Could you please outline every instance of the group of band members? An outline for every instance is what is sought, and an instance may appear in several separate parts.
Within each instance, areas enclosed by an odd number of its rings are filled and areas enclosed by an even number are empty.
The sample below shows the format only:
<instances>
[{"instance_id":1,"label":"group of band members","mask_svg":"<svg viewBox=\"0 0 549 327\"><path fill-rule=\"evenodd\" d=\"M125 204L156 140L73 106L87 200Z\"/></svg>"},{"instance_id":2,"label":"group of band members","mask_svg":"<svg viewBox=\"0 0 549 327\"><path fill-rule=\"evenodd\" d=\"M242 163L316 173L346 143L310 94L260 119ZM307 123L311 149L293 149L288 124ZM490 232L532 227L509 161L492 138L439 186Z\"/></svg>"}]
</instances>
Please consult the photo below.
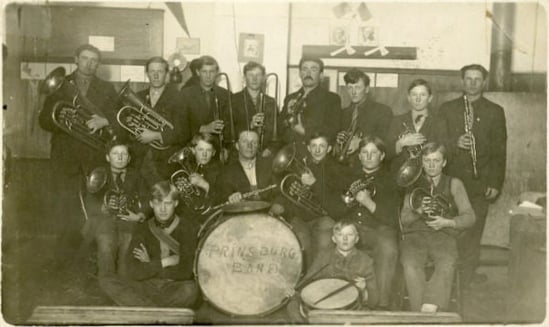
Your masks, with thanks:
<instances>
[{"instance_id":1,"label":"group of band members","mask_svg":"<svg viewBox=\"0 0 549 327\"><path fill-rule=\"evenodd\" d=\"M304 248L305 269L316 266L315 260L337 260L331 263L348 278L365 280L376 300L366 302L371 309L389 309L397 264L402 264L412 309L419 311L447 310L452 282L456 268L460 269L463 286L483 279L475 271L478 265L480 242L489 204L500 194L504 178L506 154L506 128L503 108L483 97L488 73L480 64L461 68L463 91L473 118L469 126L475 138L478 179L473 176L470 134L465 133L464 96L444 103L438 111L432 110L433 89L427 81L418 78L408 86L407 95L410 111L394 117L391 108L369 99L370 79L361 70L351 69L343 78L352 103L343 109L339 95L321 88L324 66L319 58L302 58L298 67L303 87L286 97L278 119L278 135L274 135L275 99L265 94L265 67L252 61L243 68L246 87L235 95L217 85L220 70L217 61L209 56L202 56L191 63L193 77L181 89L167 82L168 62L160 57L152 57L144 66L150 86L137 94L140 99L173 125L173 129L162 131L143 129L135 136L125 133L116 119L117 110L123 106L112 85L95 76L101 57L100 50L90 45L82 45L75 52L76 70L66 78L68 83L47 98L39 117L41 127L52 133L51 160L55 183L51 188L58 198L52 215L58 219L62 238L56 251L61 260L68 258L59 254L78 247L76 243L82 227L79 200L83 201L89 216L82 231L87 242L96 241L99 284L115 302L124 305L192 306L199 293L192 277L192 263L197 244L197 228L207 218L208 212L197 210L182 191L191 188L203 193L200 209L220 203L236 203L246 199L260 199L274 203L271 212L287 220ZM103 130L117 136L104 153L93 149L59 129L52 121L51 109L59 100L72 101L76 93L69 86L77 89L78 98L85 104L93 104L93 115L85 122L91 134ZM312 211L292 203L275 188L267 192L255 192L281 180L284 175L273 173L273 158L278 151L292 145L298 161L307 168L298 175L298 182L326 210ZM419 186L448 198L452 209L443 216L431 214L424 198L418 210L409 205L410 192ZM423 173L415 184L406 188L397 186L395 173L413 152L407 150L419 146ZM94 194L89 190L83 200L77 198L83 180L95 167L104 167L107 174L106 187ZM145 205L114 211L102 202L106 191L114 188ZM169 158L186 148L184 159L191 185L180 185L169 177L182 166ZM341 193L362 181L369 186L352 194L351 207L342 202ZM424 269L429 260L436 266L433 277L426 283ZM333 152L338 145L346 158L342 163ZM369 254L352 255L355 243ZM155 140L166 147L160 150L149 146ZM340 232L352 225L344 238Z\"/></svg>"}]
</instances>

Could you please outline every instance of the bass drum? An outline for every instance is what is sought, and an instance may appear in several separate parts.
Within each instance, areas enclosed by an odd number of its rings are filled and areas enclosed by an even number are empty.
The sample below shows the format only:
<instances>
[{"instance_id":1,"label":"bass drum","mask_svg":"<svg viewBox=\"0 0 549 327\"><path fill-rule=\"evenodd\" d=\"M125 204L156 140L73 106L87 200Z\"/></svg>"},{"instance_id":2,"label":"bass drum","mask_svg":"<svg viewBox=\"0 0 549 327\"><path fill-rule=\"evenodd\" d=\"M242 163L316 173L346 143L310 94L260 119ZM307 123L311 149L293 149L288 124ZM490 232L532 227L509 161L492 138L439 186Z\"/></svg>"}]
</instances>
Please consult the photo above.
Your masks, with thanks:
<instances>
[{"instance_id":1,"label":"bass drum","mask_svg":"<svg viewBox=\"0 0 549 327\"><path fill-rule=\"evenodd\" d=\"M228 206L221 212L216 212L206 222L216 220L207 226L203 236L200 240L195 258L195 276L205 299L218 309L231 315L240 316L253 316L269 314L284 305L288 299L289 290L293 290L301 276L303 263L302 250L299 242L289 225L282 220L271 216L257 208L265 208L260 201L252 201Z\"/></svg>"}]
</instances>

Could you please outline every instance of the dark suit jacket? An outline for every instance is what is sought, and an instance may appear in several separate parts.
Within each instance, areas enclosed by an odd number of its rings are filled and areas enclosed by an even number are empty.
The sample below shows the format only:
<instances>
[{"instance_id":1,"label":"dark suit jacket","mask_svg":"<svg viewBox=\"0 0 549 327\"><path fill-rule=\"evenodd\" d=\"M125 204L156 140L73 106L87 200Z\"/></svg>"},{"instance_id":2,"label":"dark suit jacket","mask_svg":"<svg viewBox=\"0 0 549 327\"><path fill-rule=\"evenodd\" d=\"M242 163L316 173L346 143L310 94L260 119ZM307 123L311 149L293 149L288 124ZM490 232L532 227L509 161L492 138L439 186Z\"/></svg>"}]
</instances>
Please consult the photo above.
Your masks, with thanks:
<instances>
[{"instance_id":1,"label":"dark suit jacket","mask_svg":"<svg viewBox=\"0 0 549 327\"><path fill-rule=\"evenodd\" d=\"M383 104L366 99L367 100L359 104L358 115L357 132L362 133L362 135L373 135L384 139L391 122L393 115L391 108ZM342 110L342 116L338 131L346 131L348 130L352 120L353 106L351 105Z\"/></svg>"},{"instance_id":2,"label":"dark suit jacket","mask_svg":"<svg viewBox=\"0 0 549 327\"><path fill-rule=\"evenodd\" d=\"M477 164L480 180L472 180L472 163L469 151L457 148L457 140L464 132L464 110L465 106L463 96L454 100L441 104L440 115L447 125L449 152L451 156L447 165L447 174L459 178L464 182L469 196L482 195L488 186L500 190L504 181L506 162L506 150L507 136L505 115L502 107L482 97L471 103L474 110L474 122L472 130L476 140Z\"/></svg>"},{"instance_id":3,"label":"dark suit jacket","mask_svg":"<svg viewBox=\"0 0 549 327\"><path fill-rule=\"evenodd\" d=\"M148 180L152 184L161 180L169 179L169 172L178 166L169 167L168 160L171 155L187 144L191 137L189 132L185 125L182 101L178 88L174 85L168 84L155 105L152 109L171 123L175 129L166 128L162 133L163 144L169 146L167 150L158 150L148 145L140 143L133 138L132 145L134 156L133 160L139 167L142 160L151 161L144 163L144 170ZM148 88L137 93L137 96L148 105L151 106L149 93L150 89ZM145 156L149 150L151 152L149 156Z\"/></svg>"},{"instance_id":4,"label":"dark suit jacket","mask_svg":"<svg viewBox=\"0 0 549 327\"><path fill-rule=\"evenodd\" d=\"M201 86L198 84L181 89L181 94L184 113L185 127L191 136L199 132L200 127L214 121L214 111L208 107L205 96L204 91ZM216 86L213 89L218 105L220 117L225 122L224 133L224 145L227 146L231 144L231 131L229 109L229 93L226 89ZM216 104L212 104L213 109Z\"/></svg>"},{"instance_id":5,"label":"dark suit jacket","mask_svg":"<svg viewBox=\"0 0 549 327\"><path fill-rule=\"evenodd\" d=\"M234 120L236 133L237 135L244 130L248 130L253 116L260 111L254 104L246 88L232 96L232 101L234 113ZM275 144L270 143L273 137L273 131L274 111L278 109L274 98L273 98L265 94L265 115L263 139L263 148L274 148Z\"/></svg>"},{"instance_id":6,"label":"dark suit jacket","mask_svg":"<svg viewBox=\"0 0 549 327\"><path fill-rule=\"evenodd\" d=\"M324 134L333 142L340 126L341 108L341 101L339 95L328 91L319 86L314 89L308 94L304 103L304 108L302 116L302 120L305 130L305 137L296 133L289 127L284 124L284 117L288 117L288 104L290 100L298 98L304 91L303 89L288 95L284 101L284 106L280 118L281 135L284 143L289 143L294 141L301 142L306 142L313 133L320 132Z\"/></svg>"},{"instance_id":7,"label":"dark suit jacket","mask_svg":"<svg viewBox=\"0 0 549 327\"><path fill-rule=\"evenodd\" d=\"M410 128L414 128L414 126L411 112L407 112L407 113L399 115L393 117L388 131L386 135L386 160L391 161L391 170L395 173L409 156L409 152L405 149L397 156L395 147L400 135L405 131L404 123ZM426 142L436 142L445 144L447 136L446 135L446 130L445 121L440 118L437 114L430 110L428 115L423 124L419 132L425 136L427 140Z\"/></svg>"},{"instance_id":8,"label":"dark suit jacket","mask_svg":"<svg viewBox=\"0 0 549 327\"><path fill-rule=\"evenodd\" d=\"M246 193L251 191L251 187L247 177L238 159L231 162L223 168L223 171L218 175L215 188L217 203L221 203L226 201L230 195L236 192ZM260 158L256 158L256 176L258 185L256 186L260 189L274 183L274 179L272 173L272 161ZM259 197L263 200L270 200L275 192L272 191L260 193Z\"/></svg>"},{"instance_id":9,"label":"dark suit jacket","mask_svg":"<svg viewBox=\"0 0 549 327\"><path fill-rule=\"evenodd\" d=\"M39 115L39 122L41 127L47 131L52 132L51 145L51 158L55 168L66 174L77 174L81 166L88 171L100 165L104 162L104 151L98 151L77 139L69 135L57 127L52 120L52 111L55 104L59 101L67 101L72 103L77 87L69 84L75 79L75 73L67 76L65 81L62 87L51 95L47 97L42 110ZM86 98L102 111L103 115L109 122L110 127L114 128L114 132L120 132L119 126L116 120L117 99L117 95L111 83L102 80L94 76L90 83Z\"/></svg>"}]
</instances>

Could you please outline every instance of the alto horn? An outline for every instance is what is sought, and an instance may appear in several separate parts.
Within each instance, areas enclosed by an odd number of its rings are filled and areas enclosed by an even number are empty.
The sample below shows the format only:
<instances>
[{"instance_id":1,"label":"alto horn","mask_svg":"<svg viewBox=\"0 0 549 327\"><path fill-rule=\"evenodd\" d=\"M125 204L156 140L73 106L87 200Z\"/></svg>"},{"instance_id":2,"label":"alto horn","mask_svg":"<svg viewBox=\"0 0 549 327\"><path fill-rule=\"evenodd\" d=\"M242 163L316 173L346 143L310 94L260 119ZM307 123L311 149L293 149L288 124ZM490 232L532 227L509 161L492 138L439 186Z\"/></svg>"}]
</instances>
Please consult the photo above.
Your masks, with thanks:
<instances>
[{"instance_id":1,"label":"alto horn","mask_svg":"<svg viewBox=\"0 0 549 327\"><path fill-rule=\"evenodd\" d=\"M167 120L142 101L131 89L129 85L130 81L129 79L121 89L118 95L127 105L123 107L118 111L117 120L121 126L133 135L134 137L140 134L145 129L152 130L158 132L162 132L168 129L173 130L174 126ZM156 140L148 144L156 149L161 150L169 148L161 142Z\"/></svg>"},{"instance_id":2,"label":"alto horn","mask_svg":"<svg viewBox=\"0 0 549 327\"><path fill-rule=\"evenodd\" d=\"M168 159L168 163L176 163L180 164L182 168L171 175L170 180L171 184L175 186L180 193L182 201L184 202L187 207L197 212L204 209L206 204L205 198L206 194L204 190L190 182L190 175L197 172L198 164L196 169L192 170L188 167L188 163L193 156L190 147L184 147L184 148L176 152Z\"/></svg>"},{"instance_id":3,"label":"alto horn","mask_svg":"<svg viewBox=\"0 0 549 327\"><path fill-rule=\"evenodd\" d=\"M72 103L64 100L58 101L53 105L51 116L52 120L57 127L73 137L97 150L103 151L108 143L114 139L114 135L111 128L106 127L92 134L86 123L95 115L104 116L101 110L79 92L73 81L67 81L65 68L59 66L47 75L41 86L40 91L48 95L55 93L65 85L68 86L74 95Z\"/></svg>"},{"instance_id":4,"label":"alto horn","mask_svg":"<svg viewBox=\"0 0 549 327\"><path fill-rule=\"evenodd\" d=\"M280 190L283 196L289 200L296 205L312 213L317 216L326 216L328 215L327 211L323 208L319 202L315 197L314 194L310 188L302 183L301 178L297 175L292 173L285 176L281 182L280 186Z\"/></svg>"},{"instance_id":5,"label":"alto horn","mask_svg":"<svg viewBox=\"0 0 549 327\"><path fill-rule=\"evenodd\" d=\"M416 145L414 146L408 146L406 149L409 155L405 162L401 166L398 171L396 177L396 181L399 186L403 187L407 187L413 184L418 180L421 175L423 169L422 164L421 155L422 145ZM404 130L399 137L400 138L409 133L414 133L414 130L409 127L405 122L403 122Z\"/></svg>"},{"instance_id":6,"label":"alto horn","mask_svg":"<svg viewBox=\"0 0 549 327\"><path fill-rule=\"evenodd\" d=\"M278 152L273 159L272 169L275 174L278 174L284 172L290 172L294 173L299 176L305 173L311 173L310 169L306 165L306 164L297 159L297 151L295 142L285 146L281 149Z\"/></svg>"}]
</instances>

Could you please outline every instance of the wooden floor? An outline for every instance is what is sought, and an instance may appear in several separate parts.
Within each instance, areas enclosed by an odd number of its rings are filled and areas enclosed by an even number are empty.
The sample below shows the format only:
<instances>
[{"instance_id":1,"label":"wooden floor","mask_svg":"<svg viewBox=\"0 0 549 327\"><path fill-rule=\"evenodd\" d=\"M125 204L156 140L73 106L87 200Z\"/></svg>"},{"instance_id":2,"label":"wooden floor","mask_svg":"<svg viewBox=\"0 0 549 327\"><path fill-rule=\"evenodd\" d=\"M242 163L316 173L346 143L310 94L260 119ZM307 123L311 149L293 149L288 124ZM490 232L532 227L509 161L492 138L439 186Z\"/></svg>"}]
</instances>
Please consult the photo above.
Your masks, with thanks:
<instances>
[{"instance_id":1,"label":"wooden floor","mask_svg":"<svg viewBox=\"0 0 549 327\"><path fill-rule=\"evenodd\" d=\"M11 324L25 324L36 306L111 306L115 305L99 289L95 275L95 264L92 253L67 262L64 266L53 264L55 256L51 250L55 241L55 235L48 234L48 225L51 221L47 214L47 197L35 192L46 192L48 184L42 184L47 177L38 173L44 169L39 163L29 161L19 163L4 196L2 252L2 310L4 319ZM507 315L506 303L508 283L506 261L506 251L488 248L483 250L483 260L493 265L481 267L481 271L488 275L488 281L481 284L475 284L464 293L464 312L463 319L465 323L505 323L512 322L514 318ZM236 318L223 314L203 303L195 311L195 323L208 324L246 323L263 324L285 324L289 322L283 309L266 317ZM35 180L28 180L31 176Z\"/></svg>"}]
</instances>

